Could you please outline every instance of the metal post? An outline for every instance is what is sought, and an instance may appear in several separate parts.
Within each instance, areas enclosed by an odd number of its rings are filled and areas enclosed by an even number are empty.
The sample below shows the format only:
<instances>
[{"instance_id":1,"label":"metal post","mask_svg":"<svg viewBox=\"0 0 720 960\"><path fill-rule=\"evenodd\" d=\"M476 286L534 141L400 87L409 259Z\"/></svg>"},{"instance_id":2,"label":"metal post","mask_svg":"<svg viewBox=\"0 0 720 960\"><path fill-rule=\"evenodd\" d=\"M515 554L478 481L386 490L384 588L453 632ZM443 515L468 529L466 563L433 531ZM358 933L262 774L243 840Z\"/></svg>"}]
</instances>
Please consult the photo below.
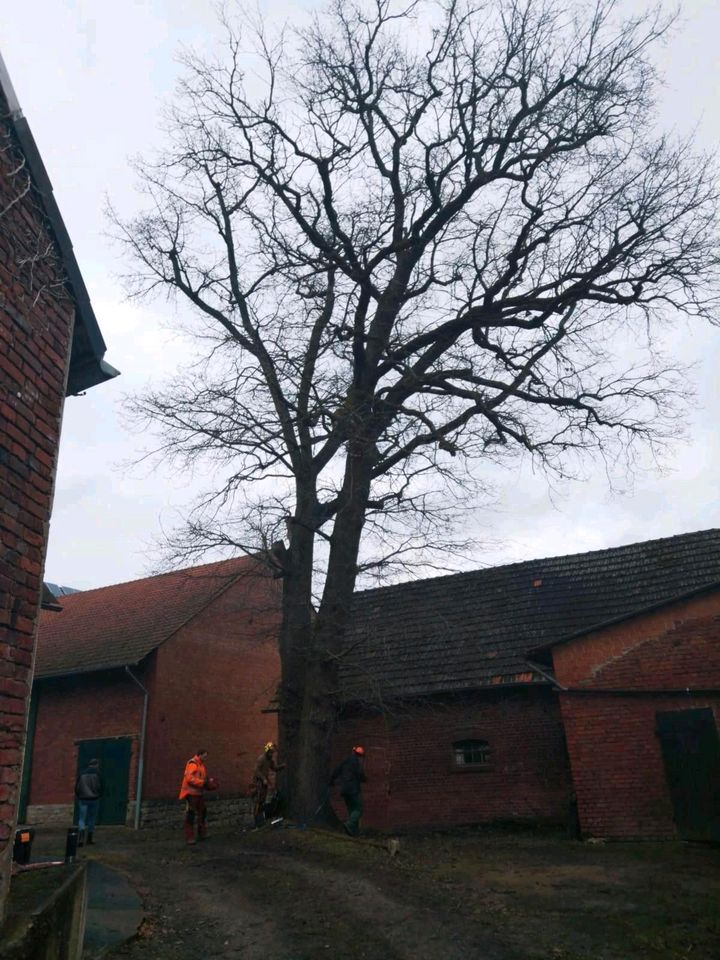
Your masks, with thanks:
<instances>
[{"instance_id":1,"label":"metal post","mask_svg":"<svg viewBox=\"0 0 720 960\"><path fill-rule=\"evenodd\" d=\"M79 837L79 831L78 827L74 826L67 830L65 857L65 863L74 863L76 859Z\"/></svg>"}]
</instances>

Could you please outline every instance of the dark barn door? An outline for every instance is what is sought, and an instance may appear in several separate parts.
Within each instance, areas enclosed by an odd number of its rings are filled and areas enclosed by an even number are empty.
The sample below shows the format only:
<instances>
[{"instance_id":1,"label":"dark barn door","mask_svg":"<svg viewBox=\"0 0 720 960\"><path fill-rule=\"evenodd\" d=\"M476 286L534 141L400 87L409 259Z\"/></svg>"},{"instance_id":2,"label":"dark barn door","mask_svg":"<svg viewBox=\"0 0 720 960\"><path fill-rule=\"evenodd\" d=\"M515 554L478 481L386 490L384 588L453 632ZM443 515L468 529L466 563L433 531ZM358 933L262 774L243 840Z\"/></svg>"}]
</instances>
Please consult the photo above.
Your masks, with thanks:
<instances>
[{"instance_id":1,"label":"dark barn door","mask_svg":"<svg viewBox=\"0 0 720 960\"><path fill-rule=\"evenodd\" d=\"M128 797L129 773L132 738L128 737L80 741L78 745L78 776L83 772L91 759L99 759L103 790L98 810L97 825L124 825L126 821ZM77 823L77 803L75 821Z\"/></svg>"},{"instance_id":2,"label":"dark barn door","mask_svg":"<svg viewBox=\"0 0 720 960\"><path fill-rule=\"evenodd\" d=\"M686 839L720 842L720 740L712 709L704 708L656 714L657 726L669 789L674 810L674 819L680 836Z\"/></svg>"}]
</instances>

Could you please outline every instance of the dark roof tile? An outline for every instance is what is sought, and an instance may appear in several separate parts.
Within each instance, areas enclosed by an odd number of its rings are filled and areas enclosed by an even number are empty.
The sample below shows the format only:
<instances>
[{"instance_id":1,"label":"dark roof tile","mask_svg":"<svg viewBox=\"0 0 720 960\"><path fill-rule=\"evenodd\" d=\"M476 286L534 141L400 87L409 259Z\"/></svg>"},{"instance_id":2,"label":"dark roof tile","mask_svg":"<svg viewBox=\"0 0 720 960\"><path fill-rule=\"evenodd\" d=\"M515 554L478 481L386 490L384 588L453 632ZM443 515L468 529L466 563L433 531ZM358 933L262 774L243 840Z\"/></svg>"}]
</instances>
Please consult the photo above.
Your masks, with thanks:
<instances>
[{"instance_id":1,"label":"dark roof tile","mask_svg":"<svg viewBox=\"0 0 720 960\"><path fill-rule=\"evenodd\" d=\"M349 640L351 652L343 667L343 687L347 700L356 698L374 702L399 697L469 689L493 683L537 679L528 675L527 652L606 622L720 581L720 530L714 529L586 553L529 561L358 592L354 599Z\"/></svg>"}]
</instances>

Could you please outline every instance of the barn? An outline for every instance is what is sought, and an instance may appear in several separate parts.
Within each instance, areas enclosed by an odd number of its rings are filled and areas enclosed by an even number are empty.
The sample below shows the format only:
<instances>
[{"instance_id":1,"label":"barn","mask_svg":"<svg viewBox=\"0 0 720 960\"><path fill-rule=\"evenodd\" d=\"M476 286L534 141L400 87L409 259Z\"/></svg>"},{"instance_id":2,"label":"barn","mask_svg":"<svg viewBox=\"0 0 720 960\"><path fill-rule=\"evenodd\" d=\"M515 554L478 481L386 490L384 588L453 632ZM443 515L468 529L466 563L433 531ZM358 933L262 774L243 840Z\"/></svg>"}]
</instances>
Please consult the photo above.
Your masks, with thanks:
<instances>
[{"instance_id":1,"label":"barn","mask_svg":"<svg viewBox=\"0 0 720 960\"><path fill-rule=\"evenodd\" d=\"M720 838L720 530L708 530L593 552L529 561L356 593L343 670L344 711L336 747L338 757L359 741L368 749L365 823L383 830L499 821L533 821L577 826L583 835L622 838Z\"/></svg>"},{"instance_id":2,"label":"barn","mask_svg":"<svg viewBox=\"0 0 720 960\"><path fill-rule=\"evenodd\" d=\"M338 760L357 742L367 749L366 826L386 830L503 822L560 824L579 834L620 839L720 839L720 530L708 530L593 552L528 561L356 593L341 671L342 713L334 748ZM101 808L101 822L147 824L177 819L176 793L182 764L198 746L210 749L210 769L224 784L216 815L237 816L260 744L276 735L276 717L268 712L279 674L277 639L281 620L281 584L260 561L247 557L63 597L59 613L44 611L39 638L25 794L28 822L72 821L72 787L79 767L93 756L101 761L109 787Z\"/></svg>"},{"instance_id":3,"label":"barn","mask_svg":"<svg viewBox=\"0 0 720 960\"><path fill-rule=\"evenodd\" d=\"M280 619L281 588L266 565L251 556L62 596L59 611L43 611L39 629L22 798L22 816L28 823L73 823L74 786L78 772L91 758L99 759L104 783L98 823L139 825L178 821L177 795L185 761L201 746L209 750L209 770L221 781L214 818L234 816L247 805L243 796L262 743L276 735L276 717L264 712L275 686L279 669L277 638Z\"/></svg>"}]
</instances>

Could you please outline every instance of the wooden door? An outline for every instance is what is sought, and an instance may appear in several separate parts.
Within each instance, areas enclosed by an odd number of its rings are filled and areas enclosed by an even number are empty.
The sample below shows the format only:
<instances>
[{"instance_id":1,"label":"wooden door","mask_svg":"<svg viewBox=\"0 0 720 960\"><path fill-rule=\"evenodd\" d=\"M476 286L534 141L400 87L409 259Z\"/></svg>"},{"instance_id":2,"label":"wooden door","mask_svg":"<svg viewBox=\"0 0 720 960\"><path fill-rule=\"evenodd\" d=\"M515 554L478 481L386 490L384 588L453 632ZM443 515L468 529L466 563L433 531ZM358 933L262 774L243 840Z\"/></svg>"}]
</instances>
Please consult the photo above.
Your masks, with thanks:
<instances>
[{"instance_id":1,"label":"wooden door","mask_svg":"<svg viewBox=\"0 0 720 960\"><path fill-rule=\"evenodd\" d=\"M658 736L660 741L666 776L674 812L674 819L680 836L686 839L720 842L720 741L713 711L707 708L658 713L656 716Z\"/></svg>"},{"instance_id":2,"label":"wooden door","mask_svg":"<svg viewBox=\"0 0 720 960\"><path fill-rule=\"evenodd\" d=\"M113 738L80 741L78 745L78 762L77 777L85 770L90 760L96 758L99 762L99 769L103 789L98 810L97 825L122 825L126 824L130 763L132 738L128 737ZM75 821L77 823L77 804Z\"/></svg>"}]
</instances>

